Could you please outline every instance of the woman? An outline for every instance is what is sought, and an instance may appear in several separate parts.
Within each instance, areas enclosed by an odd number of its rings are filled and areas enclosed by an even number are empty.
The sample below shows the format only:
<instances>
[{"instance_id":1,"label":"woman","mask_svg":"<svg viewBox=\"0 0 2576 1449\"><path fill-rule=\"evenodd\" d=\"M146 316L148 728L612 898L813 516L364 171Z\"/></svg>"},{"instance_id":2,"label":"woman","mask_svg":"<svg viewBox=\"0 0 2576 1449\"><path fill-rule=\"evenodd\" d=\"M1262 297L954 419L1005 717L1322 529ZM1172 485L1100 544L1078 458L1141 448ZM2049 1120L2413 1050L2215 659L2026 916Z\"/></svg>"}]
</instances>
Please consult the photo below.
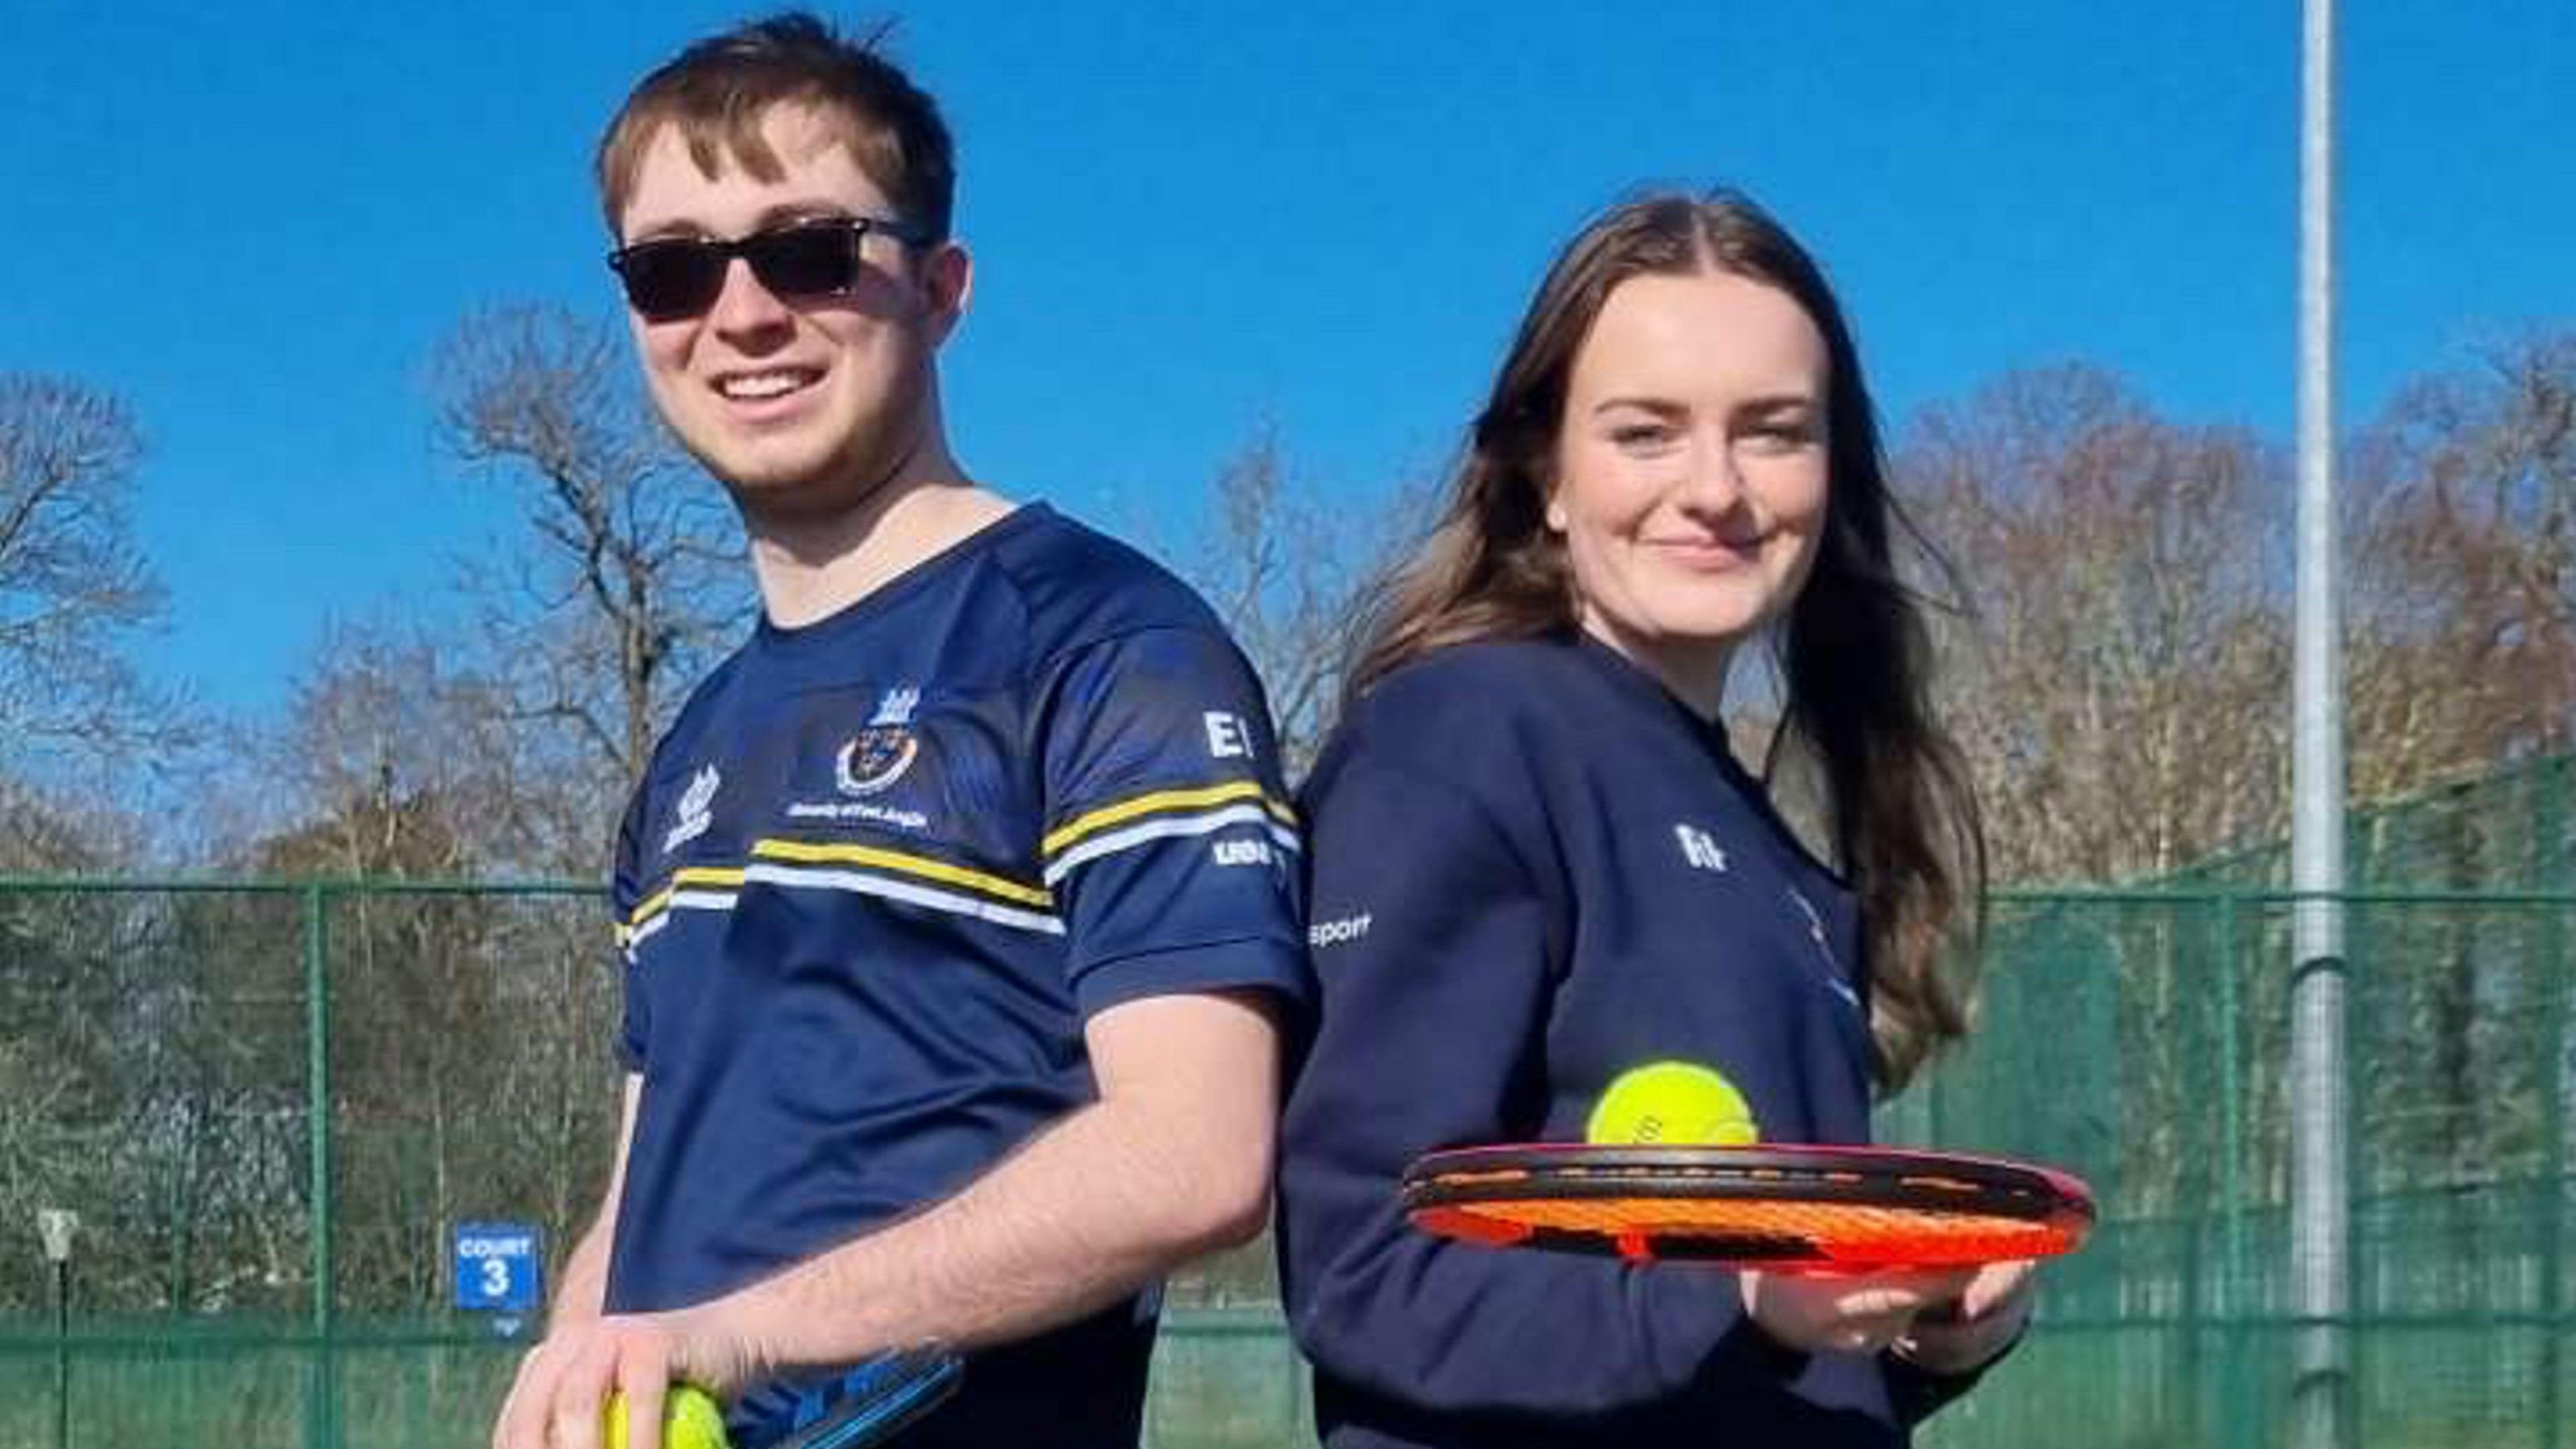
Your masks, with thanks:
<instances>
[{"instance_id":1,"label":"woman","mask_svg":"<svg viewBox=\"0 0 2576 1449\"><path fill-rule=\"evenodd\" d=\"M1384 590L1353 667L1344 719L1308 782L1320 1009L1283 1126L1280 1246L1293 1329L1316 1366L1317 1426L1332 1449L1476 1445L1893 1444L2013 1343L2029 1310L2029 1267L1817 1279L1496 1250L1434 1239L1404 1224L1394 1184L1406 1162L1431 1148L1523 1140L1577 1140L1623 1074L1681 1062L1769 1141L1865 1142L1872 1092L1895 1090L1964 1017L1939 969L1982 885L1982 848L1962 765L1926 708L1926 631L1891 557L1896 516L1852 339L1818 267L1776 222L1740 197L1653 197L1608 212L1569 243L1539 289L1475 427L1441 524ZM1823 786L1833 866L1806 853L1732 754L1718 713L1746 645L1773 640L1782 684L1780 741L1804 752Z\"/></svg>"}]
</instances>

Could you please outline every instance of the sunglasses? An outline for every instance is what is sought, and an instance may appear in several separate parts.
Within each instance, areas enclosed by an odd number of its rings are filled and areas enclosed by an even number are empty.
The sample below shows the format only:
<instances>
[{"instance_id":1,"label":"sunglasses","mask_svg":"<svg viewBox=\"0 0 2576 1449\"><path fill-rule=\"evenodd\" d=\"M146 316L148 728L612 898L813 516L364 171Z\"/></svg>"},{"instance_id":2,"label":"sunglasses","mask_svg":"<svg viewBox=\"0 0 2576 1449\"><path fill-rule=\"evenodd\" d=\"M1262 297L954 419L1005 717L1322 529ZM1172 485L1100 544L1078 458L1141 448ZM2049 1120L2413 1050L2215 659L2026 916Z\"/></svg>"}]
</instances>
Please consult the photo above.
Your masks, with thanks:
<instances>
[{"instance_id":1,"label":"sunglasses","mask_svg":"<svg viewBox=\"0 0 2576 1449\"><path fill-rule=\"evenodd\" d=\"M700 316L712 307L722 291L731 259L742 257L762 287L783 299L843 295L855 290L862 271L861 247L869 233L882 233L912 246L927 242L927 234L910 225L883 218L853 217L798 221L729 241L692 237L655 238L618 249L606 259L621 280L630 306L649 321L668 321Z\"/></svg>"}]
</instances>

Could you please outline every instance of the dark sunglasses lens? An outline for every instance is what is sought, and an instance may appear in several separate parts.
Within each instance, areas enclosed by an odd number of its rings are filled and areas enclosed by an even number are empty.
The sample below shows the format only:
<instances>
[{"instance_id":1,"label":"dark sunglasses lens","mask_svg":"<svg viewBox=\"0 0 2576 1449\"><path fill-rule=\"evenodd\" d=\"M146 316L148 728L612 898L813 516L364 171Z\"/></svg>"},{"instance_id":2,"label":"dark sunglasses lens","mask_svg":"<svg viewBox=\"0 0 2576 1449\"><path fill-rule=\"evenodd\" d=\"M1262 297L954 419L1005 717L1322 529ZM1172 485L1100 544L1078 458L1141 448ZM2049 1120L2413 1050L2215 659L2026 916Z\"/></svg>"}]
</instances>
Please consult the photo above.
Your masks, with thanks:
<instances>
[{"instance_id":1,"label":"dark sunglasses lens","mask_svg":"<svg viewBox=\"0 0 2576 1449\"><path fill-rule=\"evenodd\" d=\"M620 253L617 264L631 306L649 320L667 320L698 314L710 307L719 293L728 259L720 248L702 241L677 239L639 244Z\"/></svg>"},{"instance_id":2,"label":"dark sunglasses lens","mask_svg":"<svg viewBox=\"0 0 2576 1449\"><path fill-rule=\"evenodd\" d=\"M848 228L818 226L783 229L754 235L739 243L739 249L763 287L778 296L817 296L844 293L855 287L859 268L858 235Z\"/></svg>"}]
</instances>

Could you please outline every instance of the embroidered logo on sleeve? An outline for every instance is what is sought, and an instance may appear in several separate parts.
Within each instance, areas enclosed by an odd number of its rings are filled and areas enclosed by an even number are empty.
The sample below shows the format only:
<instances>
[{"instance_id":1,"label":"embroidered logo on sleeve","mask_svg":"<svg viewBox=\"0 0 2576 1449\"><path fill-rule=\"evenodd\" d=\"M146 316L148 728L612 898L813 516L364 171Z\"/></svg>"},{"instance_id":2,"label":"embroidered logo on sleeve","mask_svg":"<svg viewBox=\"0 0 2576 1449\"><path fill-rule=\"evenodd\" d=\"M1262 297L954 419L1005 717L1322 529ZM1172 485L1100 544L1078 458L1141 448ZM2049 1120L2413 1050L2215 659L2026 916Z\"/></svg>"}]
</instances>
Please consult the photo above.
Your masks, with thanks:
<instances>
[{"instance_id":1,"label":"embroidered logo on sleeve","mask_svg":"<svg viewBox=\"0 0 2576 1449\"><path fill-rule=\"evenodd\" d=\"M705 833L712 823L711 806L722 781L716 765L708 764L697 772L676 804L675 819L662 844L662 851L666 854Z\"/></svg>"}]
</instances>

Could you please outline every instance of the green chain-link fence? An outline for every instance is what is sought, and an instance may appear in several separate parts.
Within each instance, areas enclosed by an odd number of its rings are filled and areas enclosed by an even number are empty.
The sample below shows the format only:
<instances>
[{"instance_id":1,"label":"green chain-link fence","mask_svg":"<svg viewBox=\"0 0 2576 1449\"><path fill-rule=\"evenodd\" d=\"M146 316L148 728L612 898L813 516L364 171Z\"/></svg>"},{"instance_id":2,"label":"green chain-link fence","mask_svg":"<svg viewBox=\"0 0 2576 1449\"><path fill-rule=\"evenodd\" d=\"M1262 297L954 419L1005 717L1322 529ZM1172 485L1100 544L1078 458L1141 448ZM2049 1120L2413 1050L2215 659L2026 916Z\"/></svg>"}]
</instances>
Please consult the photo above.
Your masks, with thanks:
<instances>
[{"instance_id":1,"label":"green chain-link fence","mask_svg":"<svg viewBox=\"0 0 2576 1449\"><path fill-rule=\"evenodd\" d=\"M217 1444L335 1449L462 1449L481 1444L517 1348L450 1303L449 1233L461 1220L531 1221L558 1256L590 1213L613 1128L615 987L595 893L580 886L0 880L0 1449L140 1449ZM2062 1162L2094 1182L2106 1221L2086 1252L2049 1270L2043 1322L2013 1360L1925 1434L1937 1449L2271 1445L2288 1395L2286 1004L2288 901L2252 857L2152 890L1998 896L1978 1028L1972 1048L1887 1111L1888 1136ZM2435 890L2366 889L2349 898L2354 1420L2370 1449L2576 1449L2576 1001L2576 854L2565 761L2516 773L2490 794L2420 802L2406 822L2357 816L2355 837ZM1179 1284L1157 1366L1150 1426L1159 1449L1276 1449L1311 1441L1300 1373L1273 1308L1215 1307L1224 1279ZM45 1207L79 1213L65 1321L35 1227Z\"/></svg>"},{"instance_id":2,"label":"green chain-link fence","mask_svg":"<svg viewBox=\"0 0 2576 1449\"><path fill-rule=\"evenodd\" d=\"M2259 1446L2277 1444L2290 1386L2288 1010L2289 902L2277 894L2173 893L2009 897L1995 904L1993 971L1974 1044L1929 1087L1889 1112L1891 1136L2066 1162L2089 1177L2105 1209L2105 1225L2086 1252L2049 1270L2046 1331L1926 1437L1933 1445ZM2571 1183L2571 942L2576 942L2576 894L2383 893L2348 898L2348 1050L2355 1422L2373 1449L2576 1447L2575 1183Z\"/></svg>"},{"instance_id":3,"label":"green chain-link fence","mask_svg":"<svg viewBox=\"0 0 2576 1449\"><path fill-rule=\"evenodd\" d=\"M2462 780L2351 814L2347 834L2347 879L2361 889L2576 890L2576 824L2576 756L2539 757L2489 775ZM2158 884L2181 886L2286 886L2289 880L2289 848L2276 842L2213 857Z\"/></svg>"}]
</instances>

